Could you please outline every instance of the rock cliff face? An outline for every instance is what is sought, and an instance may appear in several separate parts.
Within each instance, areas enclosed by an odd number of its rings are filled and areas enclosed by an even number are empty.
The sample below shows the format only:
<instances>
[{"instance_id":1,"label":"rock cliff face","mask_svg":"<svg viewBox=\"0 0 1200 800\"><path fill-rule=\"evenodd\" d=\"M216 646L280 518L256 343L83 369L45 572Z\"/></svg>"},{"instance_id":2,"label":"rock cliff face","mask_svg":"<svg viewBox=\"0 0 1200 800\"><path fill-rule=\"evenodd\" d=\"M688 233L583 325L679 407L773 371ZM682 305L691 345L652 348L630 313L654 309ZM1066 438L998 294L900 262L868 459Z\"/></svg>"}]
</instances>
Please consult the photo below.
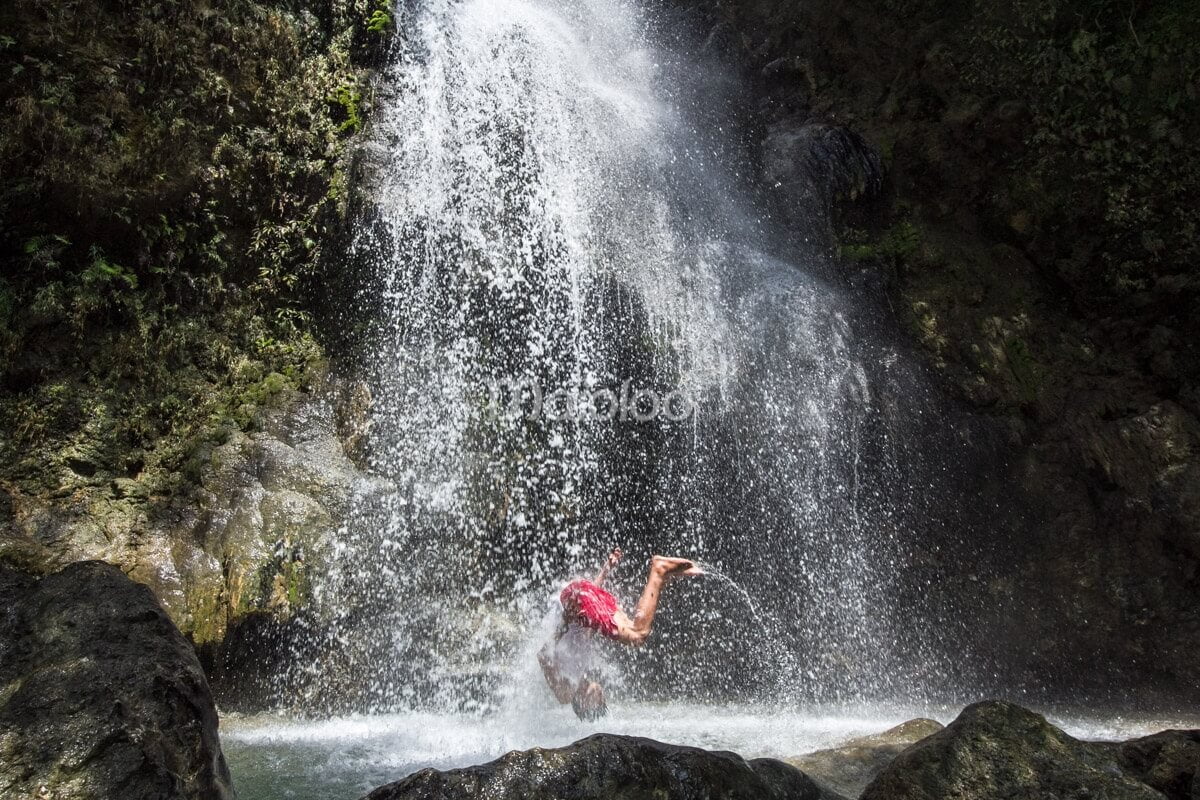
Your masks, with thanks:
<instances>
[{"instance_id":1,"label":"rock cliff face","mask_svg":"<svg viewBox=\"0 0 1200 800\"><path fill-rule=\"evenodd\" d=\"M201 645L218 642L236 620L262 611L286 618L303 599L308 569L318 568L323 538L335 525L354 473L333 430L325 346L315 338L316 318L327 306L327 253L337 251L347 213L353 144L370 104L369 70L386 48L393 21L383 2L346 0L304 4L253 0L214 8L190 3L51 4L18 0L0 6L0 104L13 119L0 136L0 416L0 560L43 575L83 558L108 560L153 589L183 631Z\"/></svg>"},{"instance_id":2,"label":"rock cliff face","mask_svg":"<svg viewBox=\"0 0 1200 800\"><path fill-rule=\"evenodd\" d=\"M1129 691L1148 703L1200 698L1200 367L1195 264L1200 263L1200 93L1195 80L1200 17L1174 2L1031 2L678 0L681 22L743 73L764 183L799 228L830 207L838 224L821 239L856 288L884 286L886 305L962 411L991 433L983 446L1007 464L995 485L1014 488L981 505L961 549L931 547L923 555L927 581L957 615L955 639L981 662L967 678L1054 696ZM187 3L77 4L19 0L0 7L0 102L14 120L0 135L0 261L0 561L45 574L79 559L108 559L153 588L183 632L207 648L247 619L287 620L300 604L357 475L328 409L362 407L321 389L328 346L355 331L319 331L320 310L344 265L328 268L348 210L352 144L372 101L368 75L394 25L387 4L366 0L297 4L257 0L214 10ZM974 563L962 554L1001 539L1004 563Z\"/></svg>"},{"instance_id":3,"label":"rock cliff face","mask_svg":"<svg viewBox=\"0 0 1200 800\"><path fill-rule=\"evenodd\" d=\"M952 608L963 597L967 648L994 662L1010 686L1048 695L1105 694L1117 682L1147 702L1172 703L1200 692L1200 662L1189 655L1200 643L1200 364L1197 354L1195 252L1200 243L1200 122L1195 50L1186 44L1199 22L1169 2L1012 4L915 0L790 3L752 0L734 3L680 2L681 13L753 88L763 175L797 225L806 225L814 197L805 185L803 157L816 143L849 167L836 195L835 259L856 287L869 274L885 284L888 306L958 407L994 432L994 453L1007 465L994 481L1008 487L964 538L981 545L1003 543L1006 563L969 563L947 548L927 553L930 580ZM873 160L856 152L859 134L883 167L881 191L868 202ZM849 127L855 135L821 136L832 125Z\"/></svg>"},{"instance_id":4,"label":"rock cliff face","mask_svg":"<svg viewBox=\"0 0 1200 800\"><path fill-rule=\"evenodd\" d=\"M147 587L135 584L113 566L88 561L39 580L0 566L0 769L0 795L9 798L57 798L63 800L222 800L233 797L230 778L219 744L217 715L204 673L189 642L179 633Z\"/></svg>"}]
</instances>

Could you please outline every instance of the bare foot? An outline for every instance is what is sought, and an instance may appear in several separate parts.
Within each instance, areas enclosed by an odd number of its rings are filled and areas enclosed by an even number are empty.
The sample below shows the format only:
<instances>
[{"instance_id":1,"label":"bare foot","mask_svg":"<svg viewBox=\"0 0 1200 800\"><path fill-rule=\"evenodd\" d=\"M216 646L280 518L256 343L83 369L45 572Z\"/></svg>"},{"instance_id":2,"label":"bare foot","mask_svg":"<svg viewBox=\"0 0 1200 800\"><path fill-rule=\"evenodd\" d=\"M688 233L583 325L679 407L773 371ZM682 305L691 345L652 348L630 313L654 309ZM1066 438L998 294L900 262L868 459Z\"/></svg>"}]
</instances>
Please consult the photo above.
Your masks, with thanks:
<instances>
[{"instance_id":1,"label":"bare foot","mask_svg":"<svg viewBox=\"0 0 1200 800\"><path fill-rule=\"evenodd\" d=\"M652 556L652 567L659 566L667 577L686 577L702 575L704 571L690 559L659 556Z\"/></svg>"}]
</instances>

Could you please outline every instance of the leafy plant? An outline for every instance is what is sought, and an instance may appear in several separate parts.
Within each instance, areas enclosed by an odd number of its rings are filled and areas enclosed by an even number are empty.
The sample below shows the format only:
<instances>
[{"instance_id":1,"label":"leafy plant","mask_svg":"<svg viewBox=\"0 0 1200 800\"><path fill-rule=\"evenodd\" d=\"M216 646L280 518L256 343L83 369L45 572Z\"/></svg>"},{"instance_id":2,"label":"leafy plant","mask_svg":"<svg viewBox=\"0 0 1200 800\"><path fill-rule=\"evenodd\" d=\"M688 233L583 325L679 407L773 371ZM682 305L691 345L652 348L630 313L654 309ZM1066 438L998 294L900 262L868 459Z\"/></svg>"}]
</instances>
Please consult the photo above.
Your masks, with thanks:
<instances>
[{"instance_id":1,"label":"leafy plant","mask_svg":"<svg viewBox=\"0 0 1200 800\"><path fill-rule=\"evenodd\" d=\"M123 283L128 289L136 289L138 285L138 279L134 273L119 265L108 261L101 250L97 247L91 247L91 253L92 259L91 263L84 271L81 276L83 284L93 286L102 286L115 283Z\"/></svg>"},{"instance_id":2,"label":"leafy plant","mask_svg":"<svg viewBox=\"0 0 1200 800\"><path fill-rule=\"evenodd\" d=\"M1031 112L1025 155L1011 166L1013 203L1034 210L1040 234L1075 244L1075 254L1058 261L1062 277L1086 299L1119 298L1149 289L1161 278L1193 272L1200 259L1200 152L1192 133L1200 122L1200 57L1193 43L1200 34L1200 2L1130 4L1122 0L1083 3L1076 0L1024 1L997 12L976 33L973 58L966 64L965 77L982 95L1005 96L1018 87Z\"/></svg>"},{"instance_id":3,"label":"leafy plant","mask_svg":"<svg viewBox=\"0 0 1200 800\"><path fill-rule=\"evenodd\" d=\"M373 33L382 34L388 31L394 22L390 10L391 6L388 0L377 0L376 5L367 21L367 30Z\"/></svg>"},{"instance_id":4,"label":"leafy plant","mask_svg":"<svg viewBox=\"0 0 1200 800\"><path fill-rule=\"evenodd\" d=\"M332 98L344 111L345 119L338 127L339 131L356 133L362 128L361 105L363 96L361 91L356 86L348 85L343 85L338 87Z\"/></svg>"}]
</instances>

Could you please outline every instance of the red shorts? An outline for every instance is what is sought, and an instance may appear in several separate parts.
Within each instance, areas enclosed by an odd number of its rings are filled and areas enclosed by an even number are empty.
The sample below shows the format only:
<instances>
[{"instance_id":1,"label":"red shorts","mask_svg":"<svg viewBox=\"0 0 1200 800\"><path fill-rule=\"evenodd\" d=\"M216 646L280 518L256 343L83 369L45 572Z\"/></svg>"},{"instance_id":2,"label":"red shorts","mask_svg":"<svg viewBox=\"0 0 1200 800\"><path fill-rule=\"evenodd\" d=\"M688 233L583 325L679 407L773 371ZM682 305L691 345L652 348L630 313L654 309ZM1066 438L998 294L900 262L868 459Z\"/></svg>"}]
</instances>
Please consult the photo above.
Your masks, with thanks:
<instances>
[{"instance_id":1,"label":"red shorts","mask_svg":"<svg viewBox=\"0 0 1200 800\"><path fill-rule=\"evenodd\" d=\"M575 616L575 620L586 627L594 629L606 636L615 637L617 630L614 616L618 608L615 596L589 580L577 580L568 584L560 593L560 601L564 609Z\"/></svg>"}]
</instances>

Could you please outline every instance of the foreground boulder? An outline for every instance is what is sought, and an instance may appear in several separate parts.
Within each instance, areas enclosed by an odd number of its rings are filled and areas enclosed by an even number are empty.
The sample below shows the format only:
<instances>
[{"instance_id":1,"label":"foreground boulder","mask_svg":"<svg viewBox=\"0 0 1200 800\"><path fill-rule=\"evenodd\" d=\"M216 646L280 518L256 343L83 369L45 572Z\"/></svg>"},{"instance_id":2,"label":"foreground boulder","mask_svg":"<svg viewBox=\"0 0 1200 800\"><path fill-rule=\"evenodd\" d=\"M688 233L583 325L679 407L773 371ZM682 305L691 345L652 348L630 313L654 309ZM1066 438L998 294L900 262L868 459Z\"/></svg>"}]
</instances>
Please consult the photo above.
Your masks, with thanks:
<instances>
[{"instance_id":1,"label":"foreground boulder","mask_svg":"<svg viewBox=\"0 0 1200 800\"><path fill-rule=\"evenodd\" d=\"M1185 731L1179 730L1171 730L1129 741L1118 746L1118 758L1122 767L1129 773L1162 793L1170 800L1200 800L1200 730Z\"/></svg>"},{"instance_id":2,"label":"foreground boulder","mask_svg":"<svg viewBox=\"0 0 1200 800\"><path fill-rule=\"evenodd\" d=\"M817 782L848 798L858 798L865 788L898 754L911 745L942 730L943 726L935 720L920 718L908 721L881 733L852 739L837 747L817 751L786 760Z\"/></svg>"},{"instance_id":3,"label":"foreground boulder","mask_svg":"<svg viewBox=\"0 0 1200 800\"><path fill-rule=\"evenodd\" d=\"M1011 704L992 701L969 706L946 728L901 752L865 790L861 800L990 800L1002 798L1051 798L1065 800L1163 800L1160 793L1123 772L1112 749L1074 739L1033 712Z\"/></svg>"},{"instance_id":4,"label":"foreground boulder","mask_svg":"<svg viewBox=\"0 0 1200 800\"><path fill-rule=\"evenodd\" d=\"M426 769L398 782L379 788L369 795L369 800L471 800L482 797L491 800L816 800L823 795L816 785L799 770L773 758L747 761L734 754L664 744L649 739L603 734L597 734L562 748L515 751L485 765L446 771Z\"/></svg>"},{"instance_id":5,"label":"foreground boulder","mask_svg":"<svg viewBox=\"0 0 1200 800\"><path fill-rule=\"evenodd\" d=\"M232 797L228 771L217 739L218 719L208 686L192 647L174 626L147 587L131 582L118 568L98 562L82 562L39 580L0 566L0 797L66 800L173 800L177 798L221 800Z\"/></svg>"}]
</instances>

